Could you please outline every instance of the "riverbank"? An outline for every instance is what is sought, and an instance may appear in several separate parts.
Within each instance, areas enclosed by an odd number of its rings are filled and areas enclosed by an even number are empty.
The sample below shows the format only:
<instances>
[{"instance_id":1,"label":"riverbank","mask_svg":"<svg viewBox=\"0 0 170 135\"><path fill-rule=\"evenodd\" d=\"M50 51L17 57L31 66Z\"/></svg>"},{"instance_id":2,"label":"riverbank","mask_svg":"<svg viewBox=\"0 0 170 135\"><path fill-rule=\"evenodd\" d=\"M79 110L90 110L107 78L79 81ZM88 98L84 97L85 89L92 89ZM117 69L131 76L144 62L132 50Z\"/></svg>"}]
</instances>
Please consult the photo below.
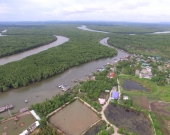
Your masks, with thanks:
<instances>
[{"instance_id":1,"label":"riverbank","mask_svg":"<svg viewBox=\"0 0 170 135\"><path fill-rule=\"evenodd\" d=\"M40 46L35 48L27 49L23 52L21 52L8 56L7 56L0 58L0 65L2 65L12 62L17 61L32 55L35 54L39 53L40 52L44 51L48 49L62 44L70 40L69 39L69 38L61 36L55 36L56 38L56 40L52 42L45 45L43 44Z\"/></svg>"}]
</instances>

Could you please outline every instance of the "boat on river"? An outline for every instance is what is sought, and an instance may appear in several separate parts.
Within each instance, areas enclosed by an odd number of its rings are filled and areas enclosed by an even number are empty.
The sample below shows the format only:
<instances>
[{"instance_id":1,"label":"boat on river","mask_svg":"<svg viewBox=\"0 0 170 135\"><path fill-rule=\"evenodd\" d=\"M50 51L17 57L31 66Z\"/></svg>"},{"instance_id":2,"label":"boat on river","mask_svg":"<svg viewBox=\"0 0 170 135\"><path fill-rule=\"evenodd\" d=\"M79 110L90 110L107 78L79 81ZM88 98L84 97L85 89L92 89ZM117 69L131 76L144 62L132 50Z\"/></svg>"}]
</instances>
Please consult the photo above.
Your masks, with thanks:
<instances>
[{"instance_id":1,"label":"boat on river","mask_svg":"<svg viewBox=\"0 0 170 135\"><path fill-rule=\"evenodd\" d=\"M5 105L1 107L0 108L0 113L12 108L13 108L13 105L9 104L8 104L6 105Z\"/></svg>"}]
</instances>

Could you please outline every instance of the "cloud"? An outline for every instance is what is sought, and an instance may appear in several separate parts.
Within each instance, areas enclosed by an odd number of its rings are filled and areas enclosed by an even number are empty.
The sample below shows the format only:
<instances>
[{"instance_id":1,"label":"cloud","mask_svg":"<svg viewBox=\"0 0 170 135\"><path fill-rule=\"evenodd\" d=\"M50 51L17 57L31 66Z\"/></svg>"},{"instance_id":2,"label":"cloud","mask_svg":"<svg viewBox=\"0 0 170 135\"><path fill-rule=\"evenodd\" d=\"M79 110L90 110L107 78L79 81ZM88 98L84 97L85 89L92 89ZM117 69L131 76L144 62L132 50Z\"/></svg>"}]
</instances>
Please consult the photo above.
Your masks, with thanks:
<instances>
[{"instance_id":1,"label":"cloud","mask_svg":"<svg viewBox=\"0 0 170 135\"><path fill-rule=\"evenodd\" d=\"M0 15L2 15L12 13L11 8L9 7L5 4L0 4Z\"/></svg>"},{"instance_id":2,"label":"cloud","mask_svg":"<svg viewBox=\"0 0 170 135\"><path fill-rule=\"evenodd\" d=\"M56 9L52 11L44 11L41 13L48 15L57 15L61 14L64 15L79 14L92 13L99 12L104 10L104 8L100 6L92 5L92 4L87 6L87 5L74 4L74 5L62 8Z\"/></svg>"},{"instance_id":3,"label":"cloud","mask_svg":"<svg viewBox=\"0 0 170 135\"><path fill-rule=\"evenodd\" d=\"M15 17L14 15L13 18L19 20L34 20L38 19L43 20L53 20L57 18L57 20L69 19L74 20L102 20L102 19L106 21L170 21L170 14L169 9L170 1L168 0L92 0L38 0L5 0L4 4L0 4L0 14L6 14L6 18L8 18L8 20L12 19L10 15L10 14L14 14L15 11Z\"/></svg>"}]
</instances>

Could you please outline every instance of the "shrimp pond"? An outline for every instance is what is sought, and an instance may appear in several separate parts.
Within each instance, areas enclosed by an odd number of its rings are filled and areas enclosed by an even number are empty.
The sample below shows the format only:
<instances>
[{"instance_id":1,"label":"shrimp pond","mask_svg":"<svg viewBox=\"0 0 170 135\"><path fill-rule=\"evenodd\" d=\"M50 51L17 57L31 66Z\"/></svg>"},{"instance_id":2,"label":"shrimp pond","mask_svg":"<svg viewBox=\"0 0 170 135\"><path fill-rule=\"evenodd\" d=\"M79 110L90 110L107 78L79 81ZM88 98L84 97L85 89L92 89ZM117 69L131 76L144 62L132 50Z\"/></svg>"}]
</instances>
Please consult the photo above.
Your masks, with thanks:
<instances>
[{"instance_id":1,"label":"shrimp pond","mask_svg":"<svg viewBox=\"0 0 170 135\"><path fill-rule=\"evenodd\" d=\"M32 124L36 121L34 117L32 115L28 114L23 116L18 117L18 119L20 120L16 121L13 119L12 119L0 124L0 135L7 133L5 134L9 135L17 135L21 133L25 130Z\"/></svg>"},{"instance_id":2,"label":"shrimp pond","mask_svg":"<svg viewBox=\"0 0 170 135\"><path fill-rule=\"evenodd\" d=\"M97 114L93 112L90 108L85 105L85 104L78 100L77 100L63 108L57 112L52 116L51 115L50 119L49 119L52 124L57 128L64 132L65 134L70 135L79 135L83 133L84 132L89 129L89 127L100 119Z\"/></svg>"}]
</instances>

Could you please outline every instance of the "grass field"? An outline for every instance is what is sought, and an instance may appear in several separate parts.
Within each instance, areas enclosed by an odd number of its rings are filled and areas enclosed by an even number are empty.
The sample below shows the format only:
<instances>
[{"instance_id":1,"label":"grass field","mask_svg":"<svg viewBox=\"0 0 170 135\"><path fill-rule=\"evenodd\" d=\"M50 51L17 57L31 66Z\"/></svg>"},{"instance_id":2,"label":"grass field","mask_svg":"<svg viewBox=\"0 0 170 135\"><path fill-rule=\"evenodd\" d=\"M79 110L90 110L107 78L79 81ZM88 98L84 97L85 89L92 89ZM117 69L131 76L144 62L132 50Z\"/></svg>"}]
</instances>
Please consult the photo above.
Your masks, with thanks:
<instances>
[{"instance_id":1,"label":"grass field","mask_svg":"<svg viewBox=\"0 0 170 135\"><path fill-rule=\"evenodd\" d=\"M130 76L125 76L121 75L119 80L120 80L120 84L122 87L123 81L123 79L130 79L139 83L151 91L152 92L136 91L132 91L124 90L121 86L121 90L123 94L130 96L133 100L134 101L133 104L136 108L136 106L140 107L144 109L147 109L149 104L147 103L154 101L161 101L170 102L170 85L161 86L157 86L155 83L150 80L142 78L142 79L136 77Z\"/></svg>"},{"instance_id":2,"label":"grass field","mask_svg":"<svg viewBox=\"0 0 170 135\"><path fill-rule=\"evenodd\" d=\"M151 90L151 92L145 93L147 92L132 91L124 90L121 86L121 90L124 95L127 95L132 98L133 103L133 107L137 107L142 109L149 110L149 104L151 101L151 111L154 112L154 113L159 124L159 126L163 134L164 135L169 135L170 133L170 126L168 126L170 122L170 90L170 85L160 86L158 86L150 80L146 79L142 79L130 76L119 76L120 84L122 87L123 81L123 79L131 79L139 83L145 87ZM163 102L169 102L169 103L162 103ZM161 104L159 101L162 101Z\"/></svg>"}]
</instances>

